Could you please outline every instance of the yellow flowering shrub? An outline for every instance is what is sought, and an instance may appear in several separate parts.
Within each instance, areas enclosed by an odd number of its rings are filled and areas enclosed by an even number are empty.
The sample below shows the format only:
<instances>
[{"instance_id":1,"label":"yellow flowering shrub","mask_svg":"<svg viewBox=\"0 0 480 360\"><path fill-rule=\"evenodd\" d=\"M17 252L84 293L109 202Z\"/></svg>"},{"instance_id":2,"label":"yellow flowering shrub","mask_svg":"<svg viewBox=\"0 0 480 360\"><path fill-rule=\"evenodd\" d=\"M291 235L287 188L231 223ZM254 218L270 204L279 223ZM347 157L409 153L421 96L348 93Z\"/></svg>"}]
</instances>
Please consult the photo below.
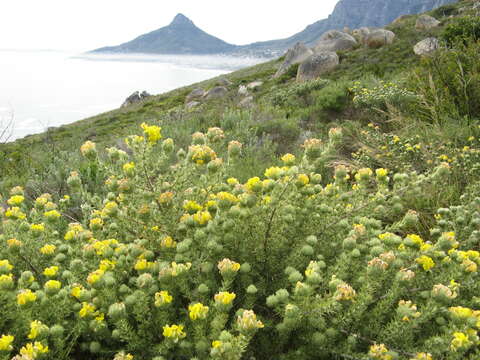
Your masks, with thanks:
<instances>
[{"instance_id":1,"label":"yellow flowering shrub","mask_svg":"<svg viewBox=\"0 0 480 360\"><path fill-rule=\"evenodd\" d=\"M128 154L112 147L105 151L89 141L82 146L84 167L65 178L69 194L42 195L29 202L19 190L1 196L12 201L1 215L0 231L0 356L41 359L233 359L374 359L391 360L474 359L478 355L480 323L479 241L480 203L473 190L464 204L439 209L427 222L417 208L407 206L412 197L424 199L427 193L441 200L451 168L443 163L428 173L396 172L389 167L334 165L334 169L326 167L345 133L341 128L333 128L326 139L306 139L301 153L282 155L277 165L267 166L256 176L242 176L233 168L242 158L242 143L227 140L220 128L210 128L206 134L196 134L189 149L176 152L174 141L161 141L160 127L143 124L138 135L127 138ZM92 187L92 174L100 178Z\"/></svg>"}]
</instances>

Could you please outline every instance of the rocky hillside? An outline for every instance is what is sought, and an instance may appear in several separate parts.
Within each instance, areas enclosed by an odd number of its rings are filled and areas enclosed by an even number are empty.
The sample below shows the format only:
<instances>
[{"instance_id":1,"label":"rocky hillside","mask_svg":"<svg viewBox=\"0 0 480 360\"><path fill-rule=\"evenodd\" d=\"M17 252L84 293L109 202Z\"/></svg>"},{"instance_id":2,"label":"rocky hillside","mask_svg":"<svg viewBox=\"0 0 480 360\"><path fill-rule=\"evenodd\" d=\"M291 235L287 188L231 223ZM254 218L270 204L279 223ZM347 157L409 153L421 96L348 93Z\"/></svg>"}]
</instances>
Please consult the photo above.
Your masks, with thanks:
<instances>
[{"instance_id":1,"label":"rocky hillside","mask_svg":"<svg viewBox=\"0 0 480 360\"><path fill-rule=\"evenodd\" d=\"M171 54L210 54L230 52L236 47L227 43L220 39L208 34L197 27L192 21L182 14L178 14L171 23L170 25L140 36L131 41L115 46L99 48L93 51L95 53L103 52L104 53L148 53Z\"/></svg>"},{"instance_id":2,"label":"rocky hillside","mask_svg":"<svg viewBox=\"0 0 480 360\"><path fill-rule=\"evenodd\" d=\"M298 42L303 42L308 45L313 45L321 36L325 32L333 29L342 30L344 27L355 28L366 26L371 27L380 27L388 24L401 15L416 14L428 11L447 4L455 2L455 0L340 0L337 4L332 14L326 19L321 20L308 26L305 30L290 37L285 39L254 43L240 48L239 51L245 53L259 54L268 53L281 53Z\"/></svg>"}]
</instances>

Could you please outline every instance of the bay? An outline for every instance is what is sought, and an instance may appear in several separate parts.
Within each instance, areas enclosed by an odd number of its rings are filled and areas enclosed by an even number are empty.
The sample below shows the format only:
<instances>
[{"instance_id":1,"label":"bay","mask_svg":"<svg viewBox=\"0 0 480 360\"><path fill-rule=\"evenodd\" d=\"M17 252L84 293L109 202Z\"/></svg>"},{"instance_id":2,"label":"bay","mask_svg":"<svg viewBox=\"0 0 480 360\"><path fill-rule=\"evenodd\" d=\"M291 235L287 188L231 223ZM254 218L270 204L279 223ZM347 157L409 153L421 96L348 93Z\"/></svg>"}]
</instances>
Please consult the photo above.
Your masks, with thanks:
<instances>
[{"instance_id":1,"label":"bay","mask_svg":"<svg viewBox=\"0 0 480 360\"><path fill-rule=\"evenodd\" d=\"M31 134L40 133L49 128L71 123L97 114L118 108L127 96L136 91L146 91L152 94L158 94L224 74L240 68L253 65L265 60L255 58L244 58L220 56L132 55L81 55L68 52L41 50L0 50L0 131L13 119L13 125L9 141Z\"/></svg>"}]
</instances>

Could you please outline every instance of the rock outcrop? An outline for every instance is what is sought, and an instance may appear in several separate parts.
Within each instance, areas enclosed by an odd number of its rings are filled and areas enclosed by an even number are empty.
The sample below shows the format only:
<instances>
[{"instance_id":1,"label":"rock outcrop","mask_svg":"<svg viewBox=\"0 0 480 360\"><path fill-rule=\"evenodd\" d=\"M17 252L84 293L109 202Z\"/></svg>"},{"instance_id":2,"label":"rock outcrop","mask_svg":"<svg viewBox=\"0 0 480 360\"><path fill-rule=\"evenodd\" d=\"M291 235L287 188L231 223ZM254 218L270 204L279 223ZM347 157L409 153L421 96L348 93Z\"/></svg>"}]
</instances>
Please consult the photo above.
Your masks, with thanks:
<instances>
[{"instance_id":1,"label":"rock outcrop","mask_svg":"<svg viewBox=\"0 0 480 360\"><path fill-rule=\"evenodd\" d=\"M302 42L297 42L295 46L288 50L285 55L285 59L275 75L275 77L278 77L285 73L292 65L299 64L306 60L309 56L313 55L313 51L309 48Z\"/></svg>"},{"instance_id":2,"label":"rock outcrop","mask_svg":"<svg viewBox=\"0 0 480 360\"><path fill-rule=\"evenodd\" d=\"M226 87L222 86L216 86L208 91L205 95L204 97L208 100L212 99L216 99L224 97L228 92L228 90Z\"/></svg>"},{"instance_id":3,"label":"rock outcrop","mask_svg":"<svg viewBox=\"0 0 480 360\"><path fill-rule=\"evenodd\" d=\"M253 96L247 96L238 103L238 107L243 108L247 108L245 109L252 108L254 105L254 100Z\"/></svg>"},{"instance_id":4,"label":"rock outcrop","mask_svg":"<svg viewBox=\"0 0 480 360\"><path fill-rule=\"evenodd\" d=\"M334 52L327 51L323 52L317 53L311 56L302 63L300 64L297 75L297 81L301 82L311 80L317 78L321 75L332 70L339 65L339 59L338 55Z\"/></svg>"},{"instance_id":5,"label":"rock outcrop","mask_svg":"<svg viewBox=\"0 0 480 360\"><path fill-rule=\"evenodd\" d=\"M433 17L428 15L422 15L417 19L415 27L418 31L429 30L433 28L438 26L441 22L439 21Z\"/></svg>"},{"instance_id":6,"label":"rock outcrop","mask_svg":"<svg viewBox=\"0 0 480 360\"><path fill-rule=\"evenodd\" d=\"M376 29L378 30L371 31L367 36L365 40L365 43L367 47L372 48L378 48L383 47L383 46L392 44L395 38L395 34L391 31L383 29Z\"/></svg>"},{"instance_id":7,"label":"rock outcrop","mask_svg":"<svg viewBox=\"0 0 480 360\"><path fill-rule=\"evenodd\" d=\"M205 96L205 92L204 90L200 88L196 88L188 95L187 96L185 102L187 104L195 100L200 99Z\"/></svg>"},{"instance_id":8,"label":"rock outcrop","mask_svg":"<svg viewBox=\"0 0 480 360\"><path fill-rule=\"evenodd\" d=\"M241 96L247 96L248 94L248 90L247 86L243 85L240 85L238 90L238 94Z\"/></svg>"},{"instance_id":9,"label":"rock outcrop","mask_svg":"<svg viewBox=\"0 0 480 360\"><path fill-rule=\"evenodd\" d=\"M314 48L314 52L331 51L341 51L350 50L354 48L358 44L354 37L344 32L335 30L331 30L322 35L317 43Z\"/></svg>"},{"instance_id":10,"label":"rock outcrop","mask_svg":"<svg viewBox=\"0 0 480 360\"><path fill-rule=\"evenodd\" d=\"M415 45L413 50L416 55L423 56L428 55L435 51L440 47L439 42L437 38L433 37L429 37L419 42Z\"/></svg>"},{"instance_id":11,"label":"rock outcrop","mask_svg":"<svg viewBox=\"0 0 480 360\"><path fill-rule=\"evenodd\" d=\"M147 98L151 97L152 95L145 91L144 91L140 93L139 91L136 91L128 97L126 99L121 106L122 108L139 102L146 99Z\"/></svg>"},{"instance_id":12,"label":"rock outcrop","mask_svg":"<svg viewBox=\"0 0 480 360\"><path fill-rule=\"evenodd\" d=\"M361 27L361 28L353 30L352 34L353 36L360 44L365 45L367 37L371 31L371 29L367 27Z\"/></svg>"},{"instance_id":13,"label":"rock outcrop","mask_svg":"<svg viewBox=\"0 0 480 360\"><path fill-rule=\"evenodd\" d=\"M263 84L263 82L261 81L256 81L252 82L247 85L247 89L250 90L254 90L262 86Z\"/></svg>"}]
</instances>

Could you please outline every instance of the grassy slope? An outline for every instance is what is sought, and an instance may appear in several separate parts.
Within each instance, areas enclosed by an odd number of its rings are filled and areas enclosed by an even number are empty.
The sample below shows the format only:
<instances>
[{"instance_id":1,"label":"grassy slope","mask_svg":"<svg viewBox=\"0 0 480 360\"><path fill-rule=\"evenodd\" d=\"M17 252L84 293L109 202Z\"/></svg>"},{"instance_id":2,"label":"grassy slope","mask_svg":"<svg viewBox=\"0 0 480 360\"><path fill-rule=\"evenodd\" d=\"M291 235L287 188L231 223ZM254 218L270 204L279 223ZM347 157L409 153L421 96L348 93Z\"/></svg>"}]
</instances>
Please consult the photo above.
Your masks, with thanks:
<instances>
[{"instance_id":1,"label":"grassy slope","mask_svg":"<svg viewBox=\"0 0 480 360\"><path fill-rule=\"evenodd\" d=\"M12 175L16 182L23 182L34 173L41 174L60 158L74 163L80 145L88 139L103 145L118 144L118 139L136 132L141 122L158 123L162 126L164 135L178 139L180 146L188 145L191 132L204 130L212 126L227 127L227 133L244 141L250 140L255 134L259 138L251 144L253 157L245 160L261 167L262 161L255 154L265 155L267 159L279 151L291 150L297 142L298 134L309 131L316 135L323 134L330 124L347 120L362 121L371 119L372 114L356 111L349 100L340 106L326 109L313 99L320 92L305 96L294 104L272 107L270 99L271 95L295 86L294 72L275 80L272 76L281 63L279 59L231 73L225 76L233 83L229 88L229 96L219 101L210 101L191 111L184 110L185 96L196 87L208 89L214 86L219 79L215 78L150 98L144 102L56 128L42 134L30 136L0 147L0 155L4 157L2 174ZM394 44L377 50L360 47L352 51L341 53L341 66L324 77L344 90L349 82L370 76L387 79L401 79L405 72L420 61L413 53L412 48L415 43L428 36L435 36L443 27L427 32L418 33L414 27L417 16L409 16L400 23L387 26L398 35ZM265 84L254 95L257 106L249 113L235 113L239 99L237 93L238 85L261 79ZM446 22L451 14L464 4L460 2L432 12L436 17ZM255 148L261 143L265 148L265 132L276 142L271 149L258 152ZM4 186L10 185L4 176ZM243 118L247 119L245 124L240 124Z\"/></svg>"}]
</instances>

